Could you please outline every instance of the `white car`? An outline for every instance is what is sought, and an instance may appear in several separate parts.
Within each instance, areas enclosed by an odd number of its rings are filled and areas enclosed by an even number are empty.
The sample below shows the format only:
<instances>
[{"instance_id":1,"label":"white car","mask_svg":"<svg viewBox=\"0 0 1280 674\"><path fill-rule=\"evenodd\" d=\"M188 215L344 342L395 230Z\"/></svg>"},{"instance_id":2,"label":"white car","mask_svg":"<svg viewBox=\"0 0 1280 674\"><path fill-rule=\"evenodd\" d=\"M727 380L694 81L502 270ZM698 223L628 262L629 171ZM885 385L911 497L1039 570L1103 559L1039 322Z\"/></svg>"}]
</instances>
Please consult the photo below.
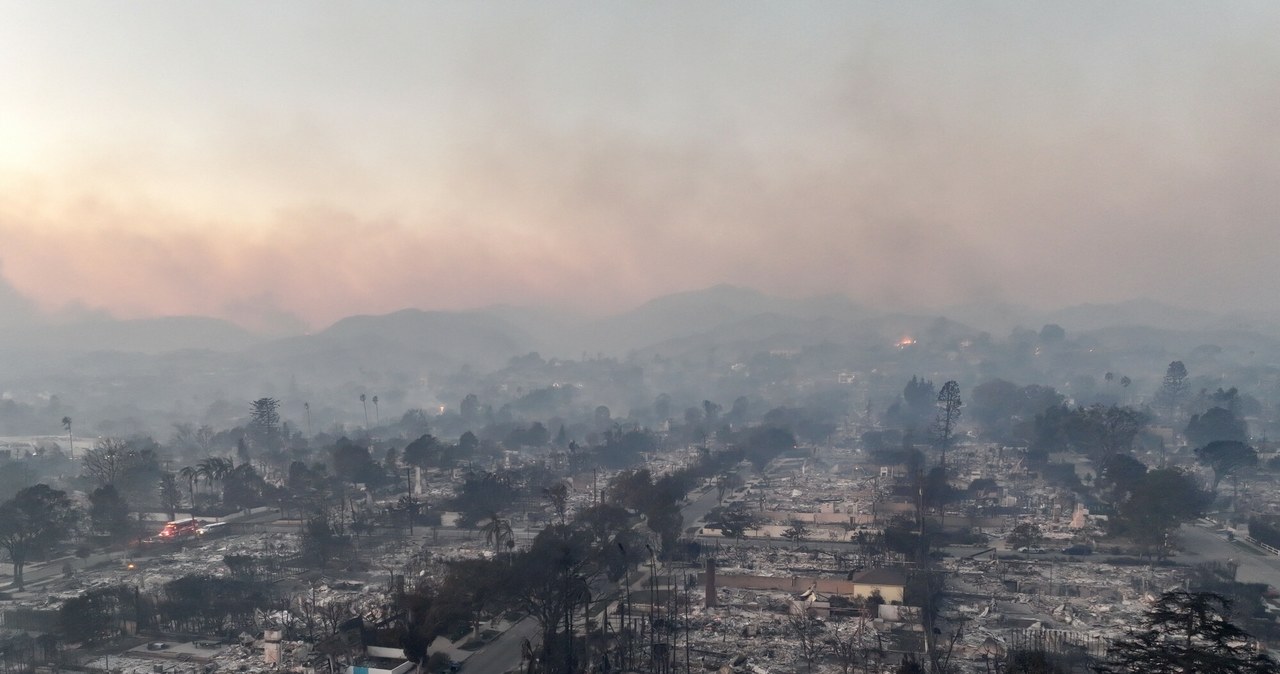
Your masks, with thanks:
<instances>
[{"instance_id":1,"label":"white car","mask_svg":"<svg viewBox=\"0 0 1280 674\"><path fill-rule=\"evenodd\" d=\"M206 535L211 533L215 533L224 528L228 524L225 522L211 522L213 523L208 523L200 527L197 531L197 535Z\"/></svg>"}]
</instances>

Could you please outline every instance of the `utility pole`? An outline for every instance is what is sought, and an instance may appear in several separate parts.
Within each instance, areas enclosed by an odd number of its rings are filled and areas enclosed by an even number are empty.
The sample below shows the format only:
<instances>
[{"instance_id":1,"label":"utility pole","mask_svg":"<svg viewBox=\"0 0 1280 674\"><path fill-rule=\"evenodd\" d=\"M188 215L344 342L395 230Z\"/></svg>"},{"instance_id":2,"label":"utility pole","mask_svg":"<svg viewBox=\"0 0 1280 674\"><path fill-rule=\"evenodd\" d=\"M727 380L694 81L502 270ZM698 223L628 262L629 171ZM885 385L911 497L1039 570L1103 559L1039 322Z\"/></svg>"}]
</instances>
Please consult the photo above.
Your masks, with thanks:
<instances>
[{"instance_id":1,"label":"utility pole","mask_svg":"<svg viewBox=\"0 0 1280 674\"><path fill-rule=\"evenodd\" d=\"M630 565L626 555L626 547L619 541L617 545L623 557L624 567L625 599L624 609L620 616L620 633L624 636L626 643L626 654L621 665L623 669L630 667L632 658L631 643L631 635L629 630L631 610L631 586L629 573Z\"/></svg>"},{"instance_id":2,"label":"utility pole","mask_svg":"<svg viewBox=\"0 0 1280 674\"><path fill-rule=\"evenodd\" d=\"M651 594L649 606L649 635L650 651L649 656L652 670L653 668L656 651L655 619L656 597L656 556L651 546L646 543L646 548L650 554L650 580Z\"/></svg>"},{"instance_id":3,"label":"utility pole","mask_svg":"<svg viewBox=\"0 0 1280 674\"><path fill-rule=\"evenodd\" d=\"M685 654L686 674L691 673L690 662L690 653L691 649L690 642L690 615L691 593L688 573L686 573L684 582L685 586L685 605L684 609L685 645Z\"/></svg>"}]
</instances>

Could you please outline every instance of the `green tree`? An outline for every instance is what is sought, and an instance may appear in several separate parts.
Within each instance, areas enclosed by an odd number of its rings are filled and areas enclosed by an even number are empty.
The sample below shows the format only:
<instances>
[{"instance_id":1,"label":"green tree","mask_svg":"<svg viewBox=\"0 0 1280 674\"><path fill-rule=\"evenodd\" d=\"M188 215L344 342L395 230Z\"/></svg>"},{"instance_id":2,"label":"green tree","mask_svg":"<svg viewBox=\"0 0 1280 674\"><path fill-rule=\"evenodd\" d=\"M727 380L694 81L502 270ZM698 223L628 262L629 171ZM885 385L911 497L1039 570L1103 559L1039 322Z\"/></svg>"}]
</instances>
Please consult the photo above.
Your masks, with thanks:
<instances>
[{"instance_id":1,"label":"green tree","mask_svg":"<svg viewBox=\"0 0 1280 674\"><path fill-rule=\"evenodd\" d=\"M65 602L59 611L59 626L62 633L71 639L86 645L98 644L126 633L126 623L138 619L143 600L136 587L121 585L92 589Z\"/></svg>"},{"instance_id":2,"label":"green tree","mask_svg":"<svg viewBox=\"0 0 1280 674\"><path fill-rule=\"evenodd\" d=\"M52 489L43 483L22 490L11 499L0 505L0 547L6 551L13 566L14 585L20 590L24 588L23 570L30 555L44 551L71 535L79 518L79 514L65 492Z\"/></svg>"},{"instance_id":3,"label":"green tree","mask_svg":"<svg viewBox=\"0 0 1280 674\"><path fill-rule=\"evenodd\" d=\"M472 431L465 431L459 438L457 446L458 450L458 454L460 458L467 458L471 457L480 445L478 437Z\"/></svg>"},{"instance_id":4,"label":"green tree","mask_svg":"<svg viewBox=\"0 0 1280 674\"><path fill-rule=\"evenodd\" d=\"M231 460L221 457L208 457L197 463L193 474L199 477L197 481L205 481L209 486L221 484L235 467Z\"/></svg>"},{"instance_id":5,"label":"green tree","mask_svg":"<svg viewBox=\"0 0 1280 674\"><path fill-rule=\"evenodd\" d=\"M1191 476L1177 469L1156 469L1148 472L1138 481L1129 497L1119 506L1117 516L1110 521L1114 531L1124 535L1144 549L1147 555L1163 559L1173 548L1173 534L1180 525L1199 516L1209 499Z\"/></svg>"},{"instance_id":6,"label":"green tree","mask_svg":"<svg viewBox=\"0 0 1280 674\"><path fill-rule=\"evenodd\" d=\"M1258 462L1257 451L1240 441L1221 440L1212 442L1195 450L1195 454L1199 463L1210 468L1213 473L1211 492L1216 493L1220 482L1225 476L1237 474L1241 469L1256 466Z\"/></svg>"},{"instance_id":7,"label":"green tree","mask_svg":"<svg viewBox=\"0 0 1280 674\"><path fill-rule=\"evenodd\" d=\"M1192 415L1184 431L1187 440L1194 446L1203 446L1216 441L1234 441L1244 443L1247 439L1247 425L1245 421L1239 418L1230 410L1220 407L1214 407L1201 414Z\"/></svg>"},{"instance_id":8,"label":"green tree","mask_svg":"<svg viewBox=\"0 0 1280 674\"><path fill-rule=\"evenodd\" d=\"M129 505L112 484L96 488L89 496L90 506L89 512L90 522L94 530L108 535L112 542L125 542L129 537L133 529L131 519L129 515Z\"/></svg>"},{"instance_id":9,"label":"green tree","mask_svg":"<svg viewBox=\"0 0 1280 674\"><path fill-rule=\"evenodd\" d=\"M408 444L405 448L402 457L403 462L408 465L421 468L425 468L440 465L443 452L443 446L435 437L429 434L424 434Z\"/></svg>"},{"instance_id":10,"label":"green tree","mask_svg":"<svg viewBox=\"0 0 1280 674\"><path fill-rule=\"evenodd\" d=\"M807 526L803 521L797 520L792 520L789 527L782 533L782 536L793 543L798 543L803 540L805 536L809 535L809 530Z\"/></svg>"},{"instance_id":11,"label":"green tree","mask_svg":"<svg viewBox=\"0 0 1280 674\"><path fill-rule=\"evenodd\" d=\"M277 488L269 483L249 464L244 464L234 468L223 480L223 503L228 506L240 509L259 507L276 500Z\"/></svg>"},{"instance_id":12,"label":"green tree","mask_svg":"<svg viewBox=\"0 0 1280 674\"><path fill-rule=\"evenodd\" d=\"M1183 361L1172 361L1168 366L1160 387L1156 394L1156 405L1165 410L1171 421L1178 417L1180 408L1186 396L1188 372Z\"/></svg>"},{"instance_id":13,"label":"green tree","mask_svg":"<svg viewBox=\"0 0 1280 674\"><path fill-rule=\"evenodd\" d=\"M1068 421L1067 434L1072 444L1095 461L1102 462L1116 454L1130 451L1134 441L1146 423L1146 418L1142 413L1128 407L1095 405L1075 410Z\"/></svg>"},{"instance_id":14,"label":"green tree","mask_svg":"<svg viewBox=\"0 0 1280 674\"><path fill-rule=\"evenodd\" d=\"M937 404L937 392L932 381L913 376L903 389L902 399L890 406L886 413L886 422L903 429L916 429L927 428L934 418Z\"/></svg>"},{"instance_id":15,"label":"green tree","mask_svg":"<svg viewBox=\"0 0 1280 674\"><path fill-rule=\"evenodd\" d=\"M1040 541L1041 535L1041 531L1039 526L1033 523L1024 522L1016 525L1006 537L1006 541L1007 547L1016 550L1036 545Z\"/></svg>"},{"instance_id":16,"label":"green tree","mask_svg":"<svg viewBox=\"0 0 1280 674\"><path fill-rule=\"evenodd\" d=\"M970 420L977 426L984 436L998 441L1011 442L1018 440L1026 440L1027 430L1036 416L1051 408L1060 406L1065 398L1051 387L1033 385L1021 387L1005 380L995 379L978 385L972 388L966 407Z\"/></svg>"},{"instance_id":17,"label":"green tree","mask_svg":"<svg viewBox=\"0 0 1280 674\"><path fill-rule=\"evenodd\" d=\"M587 532L553 524L538 535L528 551L518 554L513 561L508 590L519 606L525 610L538 622L542 632L541 660L546 672L576 672L573 619L581 614L581 606L590 600L591 581L602 571L598 559L600 551L590 546Z\"/></svg>"},{"instance_id":18,"label":"green tree","mask_svg":"<svg viewBox=\"0 0 1280 674\"><path fill-rule=\"evenodd\" d=\"M956 490L950 485L945 468L940 465L930 469L920 485L923 504L927 507L939 511L957 498Z\"/></svg>"},{"instance_id":19,"label":"green tree","mask_svg":"<svg viewBox=\"0 0 1280 674\"><path fill-rule=\"evenodd\" d=\"M718 507L709 512L705 521L706 528L718 529L725 538L736 539L743 539L746 531L758 527L761 521L758 515L752 512L740 503L736 503L728 507Z\"/></svg>"},{"instance_id":20,"label":"green tree","mask_svg":"<svg viewBox=\"0 0 1280 674\"><path fill-rule=\"evenodd\" d=\"M302 554L310 563L320 568L326 567L330 561L346 554L352 549L352 543L349 537L339 531L326 509L322 509L304 523L302 534Z\"/></svg>"},{"instance_id":21,"label":"green tree","mask_svg":"<svg viewBox=\"0 0 1280 674\"><path fill-rule=\"evenodd\" d=\"M385 480L385 473L376 461L372 457L367 447L355 443L344 437L339 439L332 450L333 473L349 483L367 483L377 485Z\"/></svg>"},{"instance_id":22,"label":"green tree","mask_svg":"<svg viewBox=\"0 0 1280 674\"><path fill-rule=\"evenodd\" d=\"M1257 652L1252 637L1230 621L1231 601L1215 593L1175 591L1163 594L1141 620L1138 626L1108 649L1107 661L1096 668L1105 674L1273 674L1280 670L1280 666L1267 655Z\"/></svg>"},{"instance_id":23,"label":"green tree","mask_svg":"<svg viewBox=\"0 0 1280 674\"><path fill-rule=\"evenodd\" d=\"M959 421L963 404L958 383L953 380L946 382L939 391L936 402L937 410L935 420L935 432L941 452L941 464L945 469L946 463L946 453L952 442L955 426Z\"/></svg>"},{"instance_id":24,"label":"green tree","mask_svg":"<svg viewBox=\"0 0 1280 674\"><path fill-rule=\"evenodd\" d=\"M1121 453L1109 456L1100 464L1099 478L1097 486L1100 490L1104 489L1110 492L1110 503L1114 504L1124 501L1148 470L1146 465L1129 454Z\"/></svg>"},{"instance_id":25,"label":"green tree","mask_svg":"<svg viewBox=\"0 0 1280 674\"><path fill-rule=\"evenodd\" d=\"M784 452L794 449L796 445L795 437L789 429L776 427L761 428L753 429L747 435L744 448L746 457L757 471L761 472L772 460Z\"/></svg>"},{"instance_id":26,"label":"green tree","mask_svg":"<svg viewBox=\"0 0 1280 674\"><path fill-rule=\"evenodd\" d=\"M280 425L281 421L279 411L280 401L274 398L265 397L252 401L251 406L251 414L248 432L256 446L269 450L278 450L283 444Z\"/></svg>"},{"instance_id":27,"label":"green tree","mask_svg":"<svg viewBox=\"0 0 1280 674\"><path fill-rule=\"evenodd\" d=\"M469 425L473 425L479 421L480 413L480 405L477 395L470 393L465 396L460 405L460 414L464 423Z\"/></svg>"},{"instance_id":28,"label":"green tree","mask_svg":"<svg viewBox=\"0 0 1280 674\"><path fill-rule=\"evenodd\" d=\"M469 523L478 522L490 513L503 511L509 508L519 494L518 490L514 487L508 474L491 472L468 472L460 489L450 504L450 508L463 514L463 521Z\"/></svg>"}]
</instances>

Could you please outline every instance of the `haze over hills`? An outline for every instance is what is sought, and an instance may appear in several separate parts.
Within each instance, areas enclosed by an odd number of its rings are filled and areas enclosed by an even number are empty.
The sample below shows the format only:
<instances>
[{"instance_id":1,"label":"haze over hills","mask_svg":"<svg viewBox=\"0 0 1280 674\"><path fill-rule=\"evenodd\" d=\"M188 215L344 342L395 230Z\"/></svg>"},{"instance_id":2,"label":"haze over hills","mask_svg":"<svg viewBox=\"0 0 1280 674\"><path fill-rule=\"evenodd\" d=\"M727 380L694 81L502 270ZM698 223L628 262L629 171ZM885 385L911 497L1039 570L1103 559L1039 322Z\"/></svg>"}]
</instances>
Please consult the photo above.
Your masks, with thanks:
<instances>
[{"instance_id":1,"label":"haze over hills","mask_svg":"<svg viewBox=\"0 0 1280 674\"><path fill-rule=\"evenodd\" d=\"M155 354L182 350L247 351L252 355L274 359L332 358L337 352L366 350L428 358L441 365L496 366L512 356L535 351L564 359L599 354L621 357L631 352L711 339L713 335L759 342L770 337L799 344L890 337L919 332L943 317L967 330L1001 336L1018 327L1034 330L1055 323L1074 333L1142 327L1170 333L1230 331L1280 338L1280 327L1274 317L1189 310L1141 299L1112 304L1082 304L1049 311L998 303L972 303L930 312L887 312L864 307L843 296L831 295L793 299L768 295L757 290L724 284L655 298L631 310L602 317L548 308L500 306L463 311L434 311L408 308L388 314L347 317L317 332L275 338L254 333L225 320L198 316L116 319L103 314L49 317L41 315L25 298L0 281L0 348L47 353L113 351Z\"/></svg>"},{"instance_id":2,"label":"haze over hills","mask_svg":"<svg viewBox=\"0 0 1280 674\"><path fill-rule=\"evenodd\" d=\"M891 391L898 377L920 373L962 372L968 386L996 377L1027 381L1043 376L1064 386L1078 376L1097 378L1111 369L1131 375L1139 386L1151 386L1171 359L1183 359L1200 374L1270 381L1261 373L1280 361L1280 332L1267 317L1220 316L1142 301L1111 305L1085 304L1049 312L997 304L957 307L934 313L897 313L866 308L840 296L787 299L741 287L723 285L653 299L633 309L606 316L589 316L552 309L503 306L464 311L402 310L387 314L348 317L313 333L270 338L217 319L194 317L117 320L102 315L43 317L14 293L0 292L7 309L0 327L0 365L7 374L4 394L34 406L55 396L93 418L126 419L126 428L161 428L181 418L233 424L244 411L235 403L270 394L286 400L286 412L309 400L315 417L334 423L353 420L350 401L365 393L379 394L387 410L454 406L470 389L499 385L504 377L535 389L559 380L628 377L608 385L618 410L644 404L663 391L684 391L686 396L735 396L748 385L725 375L748 362L749 378L770 370L768 358L802 358L797 370L822 379L835 371L873 369L892 373L883 385ZM983 355L990 345L1026 343L1050 322L1064 327L1072 347L1044 362L1022 361L1006 352ZM522 374L509 365L534 352L551 361L589 363L600 357L645 373L584 374L573 369ZM921 345L904 351L902 345L914 340Z\"/></svg>"},{"instance_id":3,"label":"haze over hills","mask_svg":"<svg viewBox=\"0 0 1280 674\"><path fill-rule=\"evenodd\" d=\"M265 360L308 367L322 361L338 366L345 360L354 360L374 366L387 359L424 363L435 369L454 368L467 364L480 369L489 369L500 365L512 356L536 350L536 341L519 327L503 319L481 312L449 312L406 309L382 316L355 316L346 318L317 333L278 339L255 346L249 352Z\"/></svg>"}]
</instances>

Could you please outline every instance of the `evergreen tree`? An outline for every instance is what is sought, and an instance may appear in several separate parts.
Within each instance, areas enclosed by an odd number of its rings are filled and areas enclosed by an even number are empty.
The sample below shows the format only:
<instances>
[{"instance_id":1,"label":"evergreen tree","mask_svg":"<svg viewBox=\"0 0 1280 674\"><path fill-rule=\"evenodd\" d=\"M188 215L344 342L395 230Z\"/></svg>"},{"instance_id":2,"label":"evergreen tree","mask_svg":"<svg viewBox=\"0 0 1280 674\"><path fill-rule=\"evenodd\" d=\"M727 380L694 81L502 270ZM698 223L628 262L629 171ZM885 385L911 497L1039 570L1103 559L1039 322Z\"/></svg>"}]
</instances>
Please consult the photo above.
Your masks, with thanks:
<instances>
[{"instance_id":1,"label":"evergreen tree","mask_svg":"<svg viewBox=\"0 0 1280 674\"><path fill-rule=\"evenodd\" d=\"M1229 600L1215 593L1174 591L1161 596L1135 629L1108 650L1108 661L1097 668L1102 674L1275 674L1280 668L1270 657L1256 651L1253 637L1229 621L1231 604Z\"/></svg>"}]
</instances>

